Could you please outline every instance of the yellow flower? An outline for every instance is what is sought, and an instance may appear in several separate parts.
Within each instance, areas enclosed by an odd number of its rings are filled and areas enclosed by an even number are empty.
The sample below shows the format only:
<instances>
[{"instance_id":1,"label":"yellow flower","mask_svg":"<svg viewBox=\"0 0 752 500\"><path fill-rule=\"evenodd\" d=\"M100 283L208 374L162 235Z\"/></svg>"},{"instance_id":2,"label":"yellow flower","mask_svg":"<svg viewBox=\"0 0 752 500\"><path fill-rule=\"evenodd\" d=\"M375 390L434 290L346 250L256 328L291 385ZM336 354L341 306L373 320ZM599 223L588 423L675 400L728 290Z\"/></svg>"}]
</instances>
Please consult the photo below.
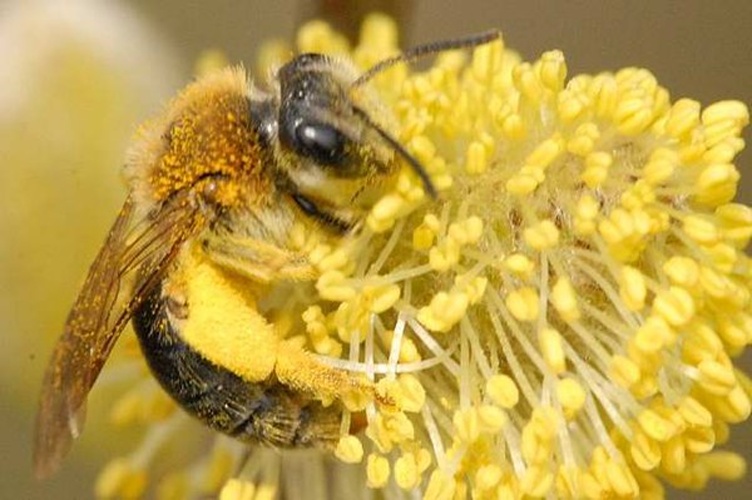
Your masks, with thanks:
<instances>
[{"instance_id":1,"label":"yellow flower","mask_svg":"<svg viewBox=\"0 0 752 500\"><path fill-rule=\"evenodd\" d=\"M341 467L340 480L383 489L388 497L417 489L426 499L542 497L581 498L663 496L661 480L680 488L700 489L710 478L737 479L745 472L744 460L732 453L713 450L727 439L729 425L744 421L750 415L750 382L732 363L752 339L752 269L744 250L752 234L752 208L733 202L739 175L732 161L744 144L739 134L750 118L745 105L729 100L706 107L686 98L673 103L649 71L637 68L568 78L563 54L554 50L526 63L499 40L466 53L443 53L427 71L410 71L400 64L370 81L393 114L400 140L428 171L439 191L438 201L426 198L419 179L405 168L394 188L375 205L362 232L339 247L311 250L321 272L302 319L311 349L332 366L363 373L395 401L396 409L367 404L368 425L362 436L344 435L332 459L313 452L276 455L257 449L237 478L224 485L222 498L266 498L276 488L288 491L302 475L323 481L323 467ZM359 45L351 50L325 25L313 22L300 30L297 50L348 53L363 70L397 51L394 25L385 17L373 16L366 22ZM220 452L201 465L180 491L202 491L200 476L219 486L233 474ZM216 445L231 455L241 448L223 438Z\"/></svg>"}]
</instances>

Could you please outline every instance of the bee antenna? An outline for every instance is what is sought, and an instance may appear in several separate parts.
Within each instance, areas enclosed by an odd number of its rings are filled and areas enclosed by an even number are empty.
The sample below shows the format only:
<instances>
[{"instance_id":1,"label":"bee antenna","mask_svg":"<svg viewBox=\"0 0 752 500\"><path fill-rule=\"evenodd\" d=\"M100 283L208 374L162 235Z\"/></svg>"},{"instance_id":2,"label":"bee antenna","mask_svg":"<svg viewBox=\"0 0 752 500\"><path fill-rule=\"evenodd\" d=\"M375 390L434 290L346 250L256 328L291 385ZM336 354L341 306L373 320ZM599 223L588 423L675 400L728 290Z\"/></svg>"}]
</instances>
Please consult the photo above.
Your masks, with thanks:
<instances>
[{"instance_id":1,"label":"bee antenna","mask_svg":"<svg viewBox=\"0 0 752 500\"><path fill-rule=\"evenodd\" d=\"M412 62L420 58L441 52L449 50L472 48L501 39L501 32L495 28L487 31L459 38L428 43L411 48L406 50L400 54L383 60L373 66L359 77L351 84L351 89L360 86L367 82L376 75L397 64L403 62Z\"/></svg>"},{"instance_id":2,"label":"bee antenna","mask_svg":"<svg viewBox=\"0 0 752 500\"><path fill-rule=\"evenodd\" d=\"M376 123L372 121L365 111L355 106L353 108L356 114L362 118L367 125L377 132L380 137L409 164L412 169L419 177L423 185L425 190L435 200L438 196L436 189L428 174L420 162L406 150L402 144Z\"/></svg>"}]
</instances>

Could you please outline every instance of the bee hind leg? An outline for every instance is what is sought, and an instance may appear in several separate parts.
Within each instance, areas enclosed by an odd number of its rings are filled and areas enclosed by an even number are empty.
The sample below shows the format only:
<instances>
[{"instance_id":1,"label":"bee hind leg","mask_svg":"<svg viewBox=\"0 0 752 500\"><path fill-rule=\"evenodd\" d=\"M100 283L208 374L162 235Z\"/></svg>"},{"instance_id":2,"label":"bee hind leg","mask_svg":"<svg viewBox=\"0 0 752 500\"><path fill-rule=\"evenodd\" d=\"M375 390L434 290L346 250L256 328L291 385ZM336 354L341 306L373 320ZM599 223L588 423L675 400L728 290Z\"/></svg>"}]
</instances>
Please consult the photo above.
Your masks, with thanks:
<instances>
[{"instance_id":1,"label":"bee hind leg","mask_svg":"<svg viewBox=\"0 0 752 500\"><path fill-rule=\"evenodd\" d=\"M280 343L275 368L275 375L281 383L295 390L309 394L326 405L333 401L354 398L358 400L375 398L375 391L372 383L364 378L352 373L326 365L318 360L309 352L304 350L294 340L287 340Z\"/></svg>"}]
</instances>

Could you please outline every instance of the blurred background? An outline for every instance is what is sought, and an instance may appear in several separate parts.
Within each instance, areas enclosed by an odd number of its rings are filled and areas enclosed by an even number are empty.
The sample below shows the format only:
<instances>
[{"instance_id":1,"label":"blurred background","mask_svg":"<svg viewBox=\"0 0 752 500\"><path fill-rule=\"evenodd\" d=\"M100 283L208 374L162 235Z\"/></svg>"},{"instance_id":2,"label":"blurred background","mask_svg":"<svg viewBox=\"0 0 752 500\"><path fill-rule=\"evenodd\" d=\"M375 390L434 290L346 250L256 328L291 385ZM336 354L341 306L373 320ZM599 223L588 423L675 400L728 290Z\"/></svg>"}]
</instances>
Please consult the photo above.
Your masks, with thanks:
<instances>
[{"instance_id":1,"label":"blurred background","mask_svg":"<svg viewBox=\"0 0 752 500\"><path fill-rule=\"evenodd\" d=\"M30 455L34 409L44 366L82 279L125 195L118 172L134 127L191 78L194 61L207 49L219 49L233 62L244 62L251 69L260 43L271 38L293 39L297 26L312 17L324 17L352 36L363 13L374 8L389 12L401 22L403 46L500 27L507 45L531 60L550 48L564 50L570 75L611 70L633 65L649 68L675 100L687 96L707 104L731 97L752 105L752 1L728 0L720 4L699 0L648 2L573 0L565 2L523 1L380 1L310 0L226 1L148 0L110 1L0 0L0 225L0 418L0 498L91 498L95 472L114 454L111 443L122 437L103 434L104 412L91 411L89 431L77 444L60 474L42 483L32 480ZM711 489L698 494L672 492L671 498L748 498L750 477L739 483L713 483ZM737 165L743 175L739 199L752 205L752 151L738 157ZM746 424L733 429L732 446L752 460L752 426ZM750 352L741 364L751 373ZM744 137L749 143L752 134L748 128Z\"/></svg>"}]
</instances>

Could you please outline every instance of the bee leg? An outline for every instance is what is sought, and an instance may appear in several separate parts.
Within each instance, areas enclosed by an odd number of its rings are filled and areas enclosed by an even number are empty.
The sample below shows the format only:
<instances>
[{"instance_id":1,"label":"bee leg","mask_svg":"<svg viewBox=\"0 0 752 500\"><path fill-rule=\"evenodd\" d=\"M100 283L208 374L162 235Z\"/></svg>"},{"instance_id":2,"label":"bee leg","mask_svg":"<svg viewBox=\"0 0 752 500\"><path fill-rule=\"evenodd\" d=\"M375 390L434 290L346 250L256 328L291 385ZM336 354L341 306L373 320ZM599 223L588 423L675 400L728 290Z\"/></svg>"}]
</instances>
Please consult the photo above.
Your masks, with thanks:
<instances>
[{"instance_id":1,"label":"bee leg","mask_svg":"<svg viewBox=\"0 0 752 500\"><path fill-rule=\"evenodd\" d=\"M291 447L317 447L332 448L338 441L341 415L341 407L332 405L325 408L320 402L277 382L268 386L265 394L273 403L257 413L250 423L248 435L269 446L286 448Z\"/></svg>"},{"instance_id":2,"label":"bee leg","mask_svg":"<svg viewBox=\"0 0 752 500\"><path fill-rule=\"evenodd\" d=\"M374 388L369 381L348 372L328 366L320 362L309 352L300 347L298 343L293 340L286 340L281 342L278 350L275 368L275 374L281 383L295 390L307 393L327 404L332 401L348 396L365 396L369 398L374 396Z\"/></svg>"},{"instance_id":3,"label":"bee leg","mask_svg":"<svg viewBox=\"0 0 752 500\"><path fill-rule=\"evenodd\" d=\"M230 235L223 235L219 237L208 236L202 243L203 248L213 261L240 274L248 277L259 283L268 283L275 280L308 281L316 277L315 269L304 254L282 248L278 245L255 239L235 237Z\"/></svg>"}]
</instances>

